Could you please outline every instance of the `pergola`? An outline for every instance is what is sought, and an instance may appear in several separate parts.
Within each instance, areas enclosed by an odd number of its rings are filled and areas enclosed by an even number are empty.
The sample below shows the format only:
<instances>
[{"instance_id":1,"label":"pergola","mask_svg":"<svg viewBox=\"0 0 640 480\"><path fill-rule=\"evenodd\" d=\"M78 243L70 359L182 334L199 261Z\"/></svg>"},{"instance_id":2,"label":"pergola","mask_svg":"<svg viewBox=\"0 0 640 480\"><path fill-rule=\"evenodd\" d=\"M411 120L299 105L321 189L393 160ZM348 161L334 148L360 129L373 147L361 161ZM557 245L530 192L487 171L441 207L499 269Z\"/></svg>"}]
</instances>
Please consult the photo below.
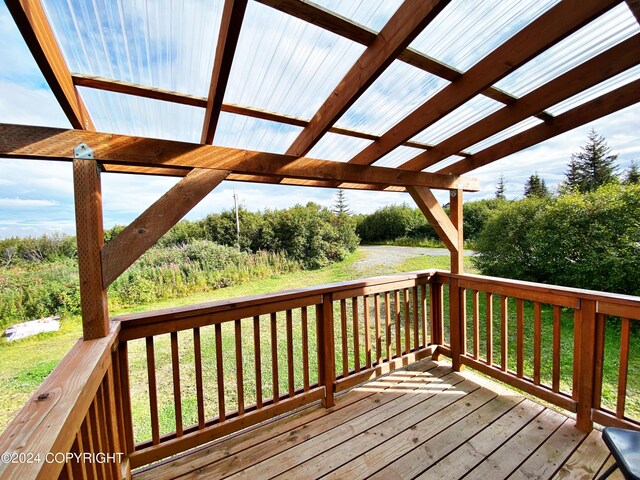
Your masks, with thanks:
<instances>
[{"instance_id":1,"label":"pergola","mask_svg":"<svg viewBox=\"0 0 640 480\"><path fill-rule=\"evenodd\" d=\"M6 0L9 10L73 129L0 124L0 158L73 161L73 171L84 340L108 337L110 330L106 291L110 284L204 197L224 180L301 186L408 192L451 252L451 274L462 274L462 192L477 190L478 180L466 176L479 168L640 101L640 0L559 0L516 2L472 2L465 0L409 0L390 2L322 2L327 7L304 0L227 0L162 10L165 5L107 2L36 0ZM182 177L180 181L111 241L104 246L100 172ZM245 147L252 139L218 142L217 135L225 129L243 133L242 125L256 125L282 134L275 143L258 150ZM158 115L174 116L182 122L178 133L158 125ZM450 191L449 216L434 196L433 189ZM392 108L379 98L388 89L398 101ZM455 369L462 345L451 343ZM156 65L163 62L171 78L159 74ZM178 38L192 50L168 45ZM568 307L579 308L580 303L566 300ZM452 289L451 302L461 302Z\"/></svg>"}]
</instances>

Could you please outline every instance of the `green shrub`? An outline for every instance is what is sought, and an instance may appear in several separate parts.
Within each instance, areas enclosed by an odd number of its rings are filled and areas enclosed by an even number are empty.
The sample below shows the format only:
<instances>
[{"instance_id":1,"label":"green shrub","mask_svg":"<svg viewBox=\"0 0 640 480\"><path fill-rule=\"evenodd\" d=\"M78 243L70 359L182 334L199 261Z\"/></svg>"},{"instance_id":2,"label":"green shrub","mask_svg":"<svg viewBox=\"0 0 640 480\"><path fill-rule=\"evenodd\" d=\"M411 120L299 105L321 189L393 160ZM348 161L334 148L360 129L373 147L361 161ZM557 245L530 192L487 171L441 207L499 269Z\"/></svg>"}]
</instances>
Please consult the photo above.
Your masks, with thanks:
<instances>
[{"instance_id":1,"label":"green shrub","mask_svg":"<svg viewBox=\"0 0 640 480\"><path fill-rule=\"evenodd\" d=\"M612 184L586 194L574 193L548 200L533 198L512 202L507 202L491 216L476 243L477 256L473 260L483 274L621 293L640 295L640 277L637 273L640 269L640 185L623 186Z\"/></svg>"},{"instance_id":2,"label":"green shrub","mask_svg":"<svg viewBox=\"0 0 640 480\"><path fill-rule=\"evenodd\" d=\"M428 238L438 238L435 232L419 209L415 208L411 208L405 204L401 205L391 205L381 208L369 215L362 217L356 228L356 232L363 242L383 242L392 240L402 237L406 237L419 239Z\"/></svg>"}]
</instances>

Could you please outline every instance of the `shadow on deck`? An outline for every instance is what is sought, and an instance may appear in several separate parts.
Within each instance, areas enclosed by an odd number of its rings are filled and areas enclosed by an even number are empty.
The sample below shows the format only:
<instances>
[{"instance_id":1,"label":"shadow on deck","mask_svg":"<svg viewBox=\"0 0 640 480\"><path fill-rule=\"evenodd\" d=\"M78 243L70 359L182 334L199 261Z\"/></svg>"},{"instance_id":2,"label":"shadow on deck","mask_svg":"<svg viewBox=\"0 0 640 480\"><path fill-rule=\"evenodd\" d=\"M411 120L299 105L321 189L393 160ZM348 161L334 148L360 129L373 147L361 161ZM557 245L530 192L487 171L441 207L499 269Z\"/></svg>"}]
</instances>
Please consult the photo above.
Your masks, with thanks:
<instances>
[{"instance_id":1,"label":"shadow on deck","mask_svg":"<svg viewBox=\"0 0 640 480\"><path fill-rule=\"evenodd\" d=\"M425 360L354 388L337 397L335 406L327 410L319 405L308 407L145 469L134 474L135 479L241 478L254 479L281 478L419 478L430 479L483 478L595 478L611 461L597 429L588 435L575 428L574 420L469 371L453 372L449 363Z\"/></svg>"}]
</instances>

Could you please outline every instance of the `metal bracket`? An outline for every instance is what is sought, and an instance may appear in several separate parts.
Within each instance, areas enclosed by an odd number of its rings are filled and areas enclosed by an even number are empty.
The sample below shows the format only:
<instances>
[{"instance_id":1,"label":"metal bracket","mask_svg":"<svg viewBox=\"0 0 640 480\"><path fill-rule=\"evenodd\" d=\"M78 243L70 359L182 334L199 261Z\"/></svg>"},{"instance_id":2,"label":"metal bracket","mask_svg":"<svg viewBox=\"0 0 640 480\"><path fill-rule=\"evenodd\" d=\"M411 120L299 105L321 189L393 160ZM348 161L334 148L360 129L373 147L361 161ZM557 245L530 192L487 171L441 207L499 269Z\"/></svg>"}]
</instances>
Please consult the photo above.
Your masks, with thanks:
<instances>
[{"instance_id":1,"label":"metal bracket","mask_svg":"<svg viewBox=\"0 0 640 480\"><path fill-rule=\"evenodd\" d=\"M84 143L80 143L79 145L74 148L74 158L78 159L82 159L93 160L94 158L94 152L89 146Z\"/></svg>"}]
</instances>

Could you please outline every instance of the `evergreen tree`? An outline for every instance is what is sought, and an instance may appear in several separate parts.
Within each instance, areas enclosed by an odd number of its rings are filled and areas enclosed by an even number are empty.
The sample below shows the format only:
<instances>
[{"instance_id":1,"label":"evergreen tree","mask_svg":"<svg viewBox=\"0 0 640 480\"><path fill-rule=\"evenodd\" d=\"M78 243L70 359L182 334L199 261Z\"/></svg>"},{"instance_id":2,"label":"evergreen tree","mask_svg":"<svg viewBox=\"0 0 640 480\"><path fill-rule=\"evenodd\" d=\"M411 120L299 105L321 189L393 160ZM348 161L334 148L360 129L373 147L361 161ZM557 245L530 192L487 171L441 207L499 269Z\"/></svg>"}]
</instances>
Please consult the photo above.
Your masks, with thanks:
<instances>
[{"instance_id":1,"label":"evergreen tree","mask_svg":"<svg viewBox=\"0 0 640 480\"><path fill-rule=\"evenodd\" d=\"M539 197L541 198L549 196L549 192L544 179L541 179L539 175L536 173L533 175L531 175L525 184L524 189L524 196L528 198L531 197Z\"/></svg>"},{"instance_id":2,"label":"evergreen tree","mask_svg":"<svg viewBox=\"0 0 640 480\"><path fill-rule=\"evenodd\" d=\"M616 173L617 167L615 163L617 159L617 155L612 155L611 150L603 136L598 135L593 128L588 135L588 140L586 145L582 147L580 152L572 154L571 162L569 163L565 181L563 185L563 189L568 190L576 190L583 193L593 191L605 184L619 181Z\"/></svg>"},{"instance_id":3,"label":"evergreen tree","mask_svg":"<svg viewBox=\"0 0 640 480\"><path fill-rule=\"evenodd\" d=\"M495 198L501 200L505 200L506 198L505 194L506 188L506 182L503 174L501 173L499 178L498 181L497 188L496 186Z\"/></svg>"},{"instance_id":4,"label":"evergreen tree","mask_svg":"<svg viewBox=\"0 0 640 480\"><path fill-rule=\"evenodd\" d=\"M343 189L338 189L334 205L332 209L333 212L338 215L343 214L350 215L351 211L348 206L346 195Z\"/></svg>"},{"instance_id":5,"label":"evergreen tree","mask_svg":"<svg viewBox=\"0 0 640 480\"><path fill-rule=\"evenodd\" d=\"M640 168L635 161L632 161L628 170L627 171L625 181L626 184L640 184Z\"/></svg>"}]
</instances>

